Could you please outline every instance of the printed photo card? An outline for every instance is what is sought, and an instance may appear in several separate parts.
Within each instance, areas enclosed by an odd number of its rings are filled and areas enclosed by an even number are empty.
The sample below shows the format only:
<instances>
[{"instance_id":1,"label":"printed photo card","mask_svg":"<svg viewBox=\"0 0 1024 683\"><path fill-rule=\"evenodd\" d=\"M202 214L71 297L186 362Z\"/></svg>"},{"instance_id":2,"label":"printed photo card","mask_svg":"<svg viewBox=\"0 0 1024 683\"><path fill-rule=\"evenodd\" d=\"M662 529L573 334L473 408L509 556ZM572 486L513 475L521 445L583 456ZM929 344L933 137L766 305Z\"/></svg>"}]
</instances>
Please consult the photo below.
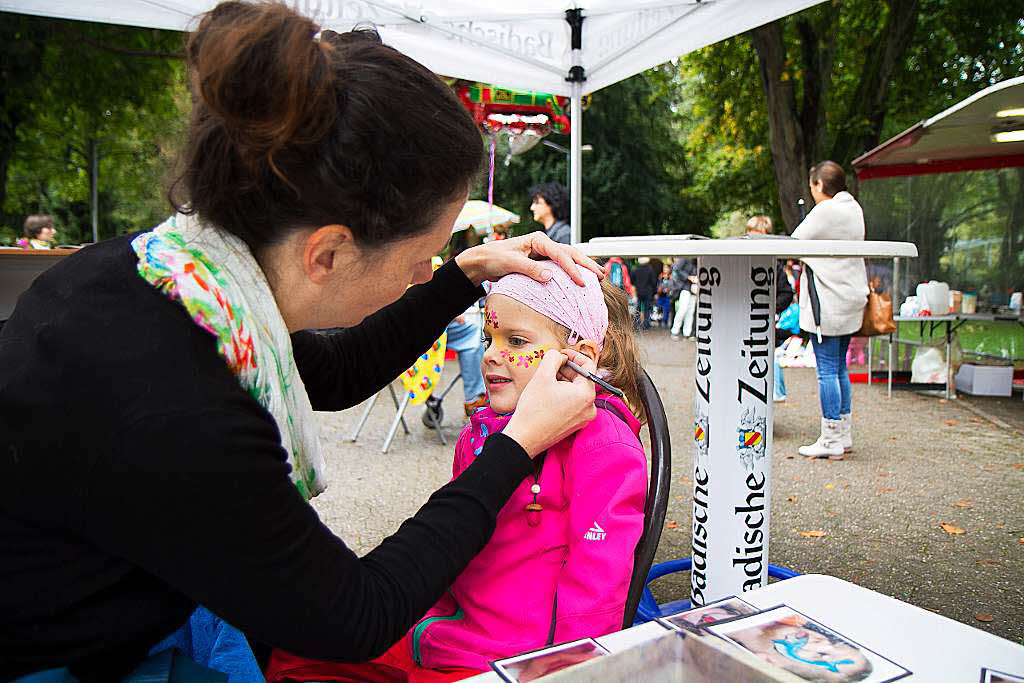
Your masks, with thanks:
<instances>
[{"instance_id":1,"label":"printed photo card","mask_svg":"<svg viewBox=\"0 0 1024 683\"><path fill-rule=\"evenodd\" d=\"M702 627L707 631L752 653L767 662L809 681L884 683L910 675L910 671L784 604L750 615L739 617Z\"/></svg>"},{"instance_id":2,"label":"printed photo card","mask_svg":"<svg viewBox=\"0 0 1024 683\"><path fill-rule=\"evenodd\" d=\"M492 666L502 679L511 683L524 683L598 657L607 655L608 651L591 638L570 642L492 662Z\"/></svg>"},{"instance_id":3,"label":"printed photo card","mask_svg":"<svg viewBox=\"0 0 1024 683\"><path fill-rule=\"evenodd\" d=\"M1024 683L1024 675L1015 675L991 669L986 667L981 669L981 683Z\"/></svg>"},{"instance_id":4,"label":"printed photo card","mask_svg":"<svg viewBox=\"0 0 1024 683\"><path fill-rule=\"evenodd\" d=\"M731 596L705 605L664 617L660 617L655 620L667 628L702 635L706 632L699 628L725 620L756 613L759 609L735 596Z\"/></svg>"}]
</instances>

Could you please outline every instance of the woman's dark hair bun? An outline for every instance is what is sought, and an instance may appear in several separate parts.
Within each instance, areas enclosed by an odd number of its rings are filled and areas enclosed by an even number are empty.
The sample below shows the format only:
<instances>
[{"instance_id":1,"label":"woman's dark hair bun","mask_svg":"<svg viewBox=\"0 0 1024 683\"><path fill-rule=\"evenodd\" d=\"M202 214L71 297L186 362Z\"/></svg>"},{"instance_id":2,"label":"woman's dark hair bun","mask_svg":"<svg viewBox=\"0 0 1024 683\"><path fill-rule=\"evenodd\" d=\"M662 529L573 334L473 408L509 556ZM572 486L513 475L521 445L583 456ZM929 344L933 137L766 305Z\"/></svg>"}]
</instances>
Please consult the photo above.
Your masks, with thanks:
<instances>
[{"instance_id":1,"label":"woman's dark hair bun","mask_svg":"<svg viewBox=\"0 0 1024 683\"><path fill-rule=\"evenodd\" d=\"M242 162L254 167L264 158L275 173L274 154L288 144L308 144L320 140L327 132L337 113L335 86L324 49L314 37L319 29L313 21L277 4L253 5L240 2L224 2L206 15L193 35L187 51L198 92L211 115L219 118L234 132Z\"/></svg>"},{"instance_id":2,"label":"woman's dark hair bun","mask_svg":"<svg viewBox=\"0 0 1024 683\"><path fill-rule=\"evenodd\" d=\"M282 4L230 1L221 3L204 15L186 45L194 109L179 177L170 190L172 204L244 239L254 251L281 239L291 230L337 223L347 225L361 245L374 246L420 233L436 220L447 203L466 192L479 171L484 152L479 130L449 87L421 64L382 43L376 31L365 28L344 33L320 29L313 21Z\"/></svg>"}]
</instances>

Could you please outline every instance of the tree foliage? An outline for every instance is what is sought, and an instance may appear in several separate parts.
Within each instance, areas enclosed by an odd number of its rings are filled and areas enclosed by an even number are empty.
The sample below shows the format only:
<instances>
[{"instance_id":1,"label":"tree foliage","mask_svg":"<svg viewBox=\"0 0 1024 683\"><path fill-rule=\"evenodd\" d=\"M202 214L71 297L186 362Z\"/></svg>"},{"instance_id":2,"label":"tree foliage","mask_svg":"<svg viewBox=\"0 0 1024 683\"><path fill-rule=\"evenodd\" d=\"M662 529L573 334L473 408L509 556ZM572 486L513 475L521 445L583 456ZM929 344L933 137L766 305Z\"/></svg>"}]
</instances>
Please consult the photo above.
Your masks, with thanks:
<instances>
[{"instance_id":1,"label":"tree foliage","mask_svg":"<svg viewBox=\"0 0 1024 683\"><path fill-rule=\"evenodd\" d=\"M988 0L832 0L598 91L583 119L583 140L594 149L583 156L583 236L680 232L706 233L749 213L766 213L791 229L797 218L794 199L805 195L808 164L831 157L843 165L878 142L992 83L1024 73L1024 21L1016 4ZM182 37L178 33L2 14L0 20L0 240L14 237L25 214L42 210L58 215L62 241L89 240L90 185L94 154L98 151L98 180L101 238L154 223L167 211L159 189L189 108L179 53ZM495 201L523 216L520 232L538 227L530 220L528 187L545 180L567 181L566 154L544 146L510 157L506 140L498 139L494 179ZM935 216L941 244L957 238L948 216L975 216L946 195L907 210ZM1011 204L1017 177L1008 175L977 190L989 209L1012 219L1024 210ZM1008 270L1021 250L1021 229L1004 238ZM873 237L907 228L880 216L872 223ZM942 264L942 246L921 261ZM551 135L547 140L568 147L568 136ZM487 197L486 179L473 195ZM924 192L906 200L924 202Z\"/></svg>"},{"instance_id":2,"label":"tree foliage","mask_svg":"<svg viewBox=\"0 0 1024 683\"><path fill-rule=\"evenodd\" d=\"M584 240L599 236L687 232L706 234L714 215L707 201L692 190L693 174L683 146L680 120L673 111L673 99L664 95L667 80L661 70L651 70L597 92L583 118L583 141L594 149L583 154L583 191L582 216ZM501 140L498 145L494 182L495 202L523 216L518 232L524 232L540 228L531 218L529 188L536 183L554 180L567 185L567 154L542 144L519 156L507 156L507 142ZM568 148L568 136L551 135L550 140ZM487 198L486 180L476 195Z\"/></svg>"},{"instance_id":3,"label":"tree foliage","mask_svg":"<svg viewBox=\"0 0 1024 683\"><path fill-rule=\"evenodd\" d=\"M100 238L147 226L167 212L160 195L161 181L183 113L182 67L177 53L183 41L179 33L3 14L0 29L4 59L0 75L3 85L0 114L0 200L7 238L19 230L24 214L42 211L57 215L60 242L91 241L90 217L92 173L97 168Z\"/></svg>"},{"instance_id":4,"label":"tree foliage","mask_svg":"<svg viewBox=\"0 0 1024 683\"><path fill-rule=\"evenodd\" d=\"M688 145L698 164L711 168L710 176L726 182L731 191L720 210L768 210L792 229L799 218L795 202L802 197L809 205L805 176L810 165L828 157L847 167L853 158L915 122L933 114L988 85L1024 73L1024 26L1018 6L987 0L892 0L882 3L872 0L834 0L696 52L680 61L680 80L691 82L697 123ZM772 188L774 197L766 195L763 184L749 184L750 166L764 169L769 162L775 178L763 178Z\"/></svg>"}]
</instances>

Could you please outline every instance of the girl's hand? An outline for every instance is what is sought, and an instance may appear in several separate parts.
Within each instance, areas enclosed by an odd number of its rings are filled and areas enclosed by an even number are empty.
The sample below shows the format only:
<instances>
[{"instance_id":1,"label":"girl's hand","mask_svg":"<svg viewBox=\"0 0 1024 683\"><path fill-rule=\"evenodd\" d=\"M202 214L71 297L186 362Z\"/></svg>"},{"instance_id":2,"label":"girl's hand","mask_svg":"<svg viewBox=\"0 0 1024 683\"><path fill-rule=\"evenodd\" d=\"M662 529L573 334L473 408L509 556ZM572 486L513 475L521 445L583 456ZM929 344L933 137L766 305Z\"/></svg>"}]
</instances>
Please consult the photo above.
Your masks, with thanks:
<instances>
[{"instance_id":1,"label":"girl's hand","mask_svg":"<svg viewBox=\"0 0 1024 683\"><path fill-rule=\"evenodd\" d=\"M552 350L545 354L532 378L520 395L517 407L503 433L517 441L531 458L579 430L595 418L596 410L594 405L595 389L594 384L584 376L568 371L572 376L569 381L559 379L560 370L568 357L592 373L595 369L593 361L584 354L569 350L563 351Z\"/></svg>"},{"instance_id":2,"label":"girl's hand","mask_svg":"<svg viewBox=\"0 0 1024 683\"><path fill-rule=\"evenodd\" d=\"M582 286L583 282L578 273L578 265L593 271L600 279L604 279L604 270L591 259L571 246L554 242L541 231L522 236L503 240L494 241L465 250L454 259L470 280L478 285L485 280L493 281L508 273L520 273L544 283L552 276L546 273L548 266L543 266L534 259L549 259L560 265L575 283Z\"/></svg>"}]
</instances>

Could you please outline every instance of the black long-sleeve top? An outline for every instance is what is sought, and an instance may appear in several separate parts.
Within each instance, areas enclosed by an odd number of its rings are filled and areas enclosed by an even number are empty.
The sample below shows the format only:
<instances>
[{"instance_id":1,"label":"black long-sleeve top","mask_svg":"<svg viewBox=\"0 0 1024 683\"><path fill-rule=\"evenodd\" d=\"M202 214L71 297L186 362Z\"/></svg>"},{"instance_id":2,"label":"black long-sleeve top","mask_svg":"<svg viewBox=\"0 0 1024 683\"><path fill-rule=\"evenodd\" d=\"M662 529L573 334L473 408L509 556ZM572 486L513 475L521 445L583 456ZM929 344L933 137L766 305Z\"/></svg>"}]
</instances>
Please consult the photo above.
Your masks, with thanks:
<instances>
[{"instance_id":1,"label":"black long-sleeve top","mask_svg":"<svg viewBox=\"0 0 1024 683\"><path fill-rule=\"evenodd\" d=\"M460 477L436 492L416 515L361 559L325 527L288 478L289 468L274 419L243 389L216 350L213 337L192 322L184 309L139 278L128 237L84 248L38 277L0 332L0 680L63 665L84 680L112 680L137 663L154 644L179 627L200 603L259 641L317 658L362 661L378 655L399 638L437 599L490 537L499 510L533 465L517 442L500 434L490 437L480 458ZM410 288L402 299L352 328L329 335L301 332L292 335L295 359L315 410L340 410L366 399L406 369L481 292L450 262L426 284Z\"/></svg>"}]
</instances>

